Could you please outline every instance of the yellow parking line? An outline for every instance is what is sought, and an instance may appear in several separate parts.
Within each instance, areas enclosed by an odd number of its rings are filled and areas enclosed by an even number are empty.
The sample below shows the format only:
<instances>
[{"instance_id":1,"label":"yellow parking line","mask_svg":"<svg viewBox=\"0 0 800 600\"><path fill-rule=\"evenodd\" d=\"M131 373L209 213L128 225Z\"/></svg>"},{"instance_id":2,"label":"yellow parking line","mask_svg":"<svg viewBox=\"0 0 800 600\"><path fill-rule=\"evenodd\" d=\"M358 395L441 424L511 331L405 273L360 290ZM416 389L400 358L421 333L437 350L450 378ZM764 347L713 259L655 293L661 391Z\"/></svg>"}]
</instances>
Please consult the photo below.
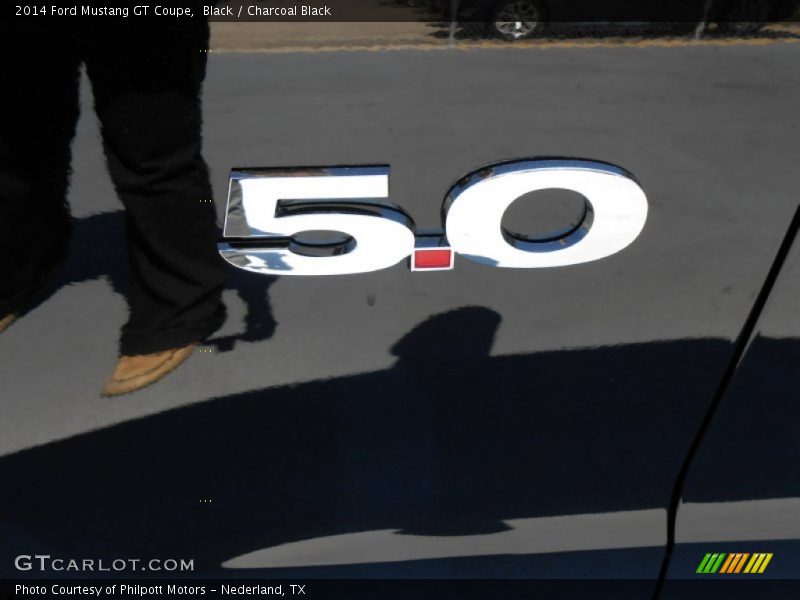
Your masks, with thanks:
<instances>
[{"instance_id":1,"label":"yellow parking line","mask_svg":"<svg viewBox=\"0 0 800 600\"><path fill-rule=\"evenodd\" d=\"M448 50L513 50L526 49L539 50L562 49L623 48L673 48L696 47L745 46L763 46L794 43L800 42L800 37L772 38L674 39L604 40L558 40L550 41L536 40L511 43L499 41L460 41L451 46L443 43L428 43L349 45L288 46L269 48L212 48L209 53L214 54L268 54L342 52L389 52L409 50L421 51Z\"/></svg>"}]
</instances>

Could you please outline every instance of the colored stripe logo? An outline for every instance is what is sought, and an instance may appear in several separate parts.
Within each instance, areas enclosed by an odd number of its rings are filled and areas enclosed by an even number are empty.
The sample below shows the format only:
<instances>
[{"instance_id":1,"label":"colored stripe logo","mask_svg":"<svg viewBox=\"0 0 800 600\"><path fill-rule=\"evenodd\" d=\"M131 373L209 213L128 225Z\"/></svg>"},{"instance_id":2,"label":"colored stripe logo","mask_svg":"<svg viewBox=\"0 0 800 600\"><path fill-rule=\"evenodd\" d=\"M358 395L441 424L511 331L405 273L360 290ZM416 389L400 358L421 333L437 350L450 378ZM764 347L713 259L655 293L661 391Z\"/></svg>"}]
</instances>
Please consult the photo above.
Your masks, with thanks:
<instances>
[{"instance_id":1,"label":"colored stripe logo","mask_svg":"<svg viewBox=\"0 0 800 600\"><path fill-rule=\"evenodd\" d=\"M749 574L762 574L773 557L773 553L706 553L704 557L697 568L696 573L701 574L738 574L742 573Z\"/></svg>"}]
</instances>

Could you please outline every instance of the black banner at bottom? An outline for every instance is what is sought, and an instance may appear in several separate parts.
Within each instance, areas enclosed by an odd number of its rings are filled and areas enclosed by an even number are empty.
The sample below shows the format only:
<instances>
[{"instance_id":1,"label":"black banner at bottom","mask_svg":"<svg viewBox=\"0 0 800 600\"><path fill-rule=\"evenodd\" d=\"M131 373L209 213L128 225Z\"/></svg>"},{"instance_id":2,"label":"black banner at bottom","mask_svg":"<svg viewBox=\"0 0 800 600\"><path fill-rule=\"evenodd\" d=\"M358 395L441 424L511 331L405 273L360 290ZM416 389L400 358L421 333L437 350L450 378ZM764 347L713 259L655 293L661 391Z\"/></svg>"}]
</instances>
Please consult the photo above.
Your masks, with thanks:
<instances>
[{"instance_id":1,"label":"black banner at bottom","mask_svg":"<svg viewBox=\"0 0 800 600\"><path fill-rule=\"evenodd\" d=\"M134 580L67 580L0 580L2 598L121 598L280 598L325 600L332 599L414 599L423 598L452 599L582 598L602 599L609 598L653 598L656 588L655 581L641 580L322 580L201 580L187 579L170 581L154 579ZM659 598L723 598L727 600L737 598L800 598L800 580L749 579L679 580L668 581L660 590Z\"/></svg>"}]
</instances>

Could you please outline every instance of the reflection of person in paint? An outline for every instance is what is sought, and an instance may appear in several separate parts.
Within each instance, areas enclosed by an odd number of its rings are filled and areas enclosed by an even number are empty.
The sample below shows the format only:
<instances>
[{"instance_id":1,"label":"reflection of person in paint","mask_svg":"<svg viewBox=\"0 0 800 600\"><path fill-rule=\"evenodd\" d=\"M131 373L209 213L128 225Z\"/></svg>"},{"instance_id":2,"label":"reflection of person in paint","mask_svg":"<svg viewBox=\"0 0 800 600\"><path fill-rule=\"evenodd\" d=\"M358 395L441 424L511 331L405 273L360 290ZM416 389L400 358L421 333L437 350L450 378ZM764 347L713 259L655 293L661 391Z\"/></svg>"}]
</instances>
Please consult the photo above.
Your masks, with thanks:
<instances>
[{"instance_id":1,"label":"reflection of person in paint","mask_svg":"<svg viewBox=\"0 0 800 600\"><path fill-rule=\"evenodd\" d=\"M433 316L417 326L391 348L391 353L399 359L394 370L396 389L408 384L409 389L397 396L411 399L417 420L438 424L429 439L435 440L436 446L429 454L430 465L439 478L428 482L418 480L416 489L426 496L426 509L418 513L399 533L409 535L444 536L488 534L510 529L505 523L487 512L484 504L475 500L475 495L492 486L483 487L478 483L480 478L491 480L493 474L476 467L482 464L482 451L487 443L482 421L464 410L464 405L475 406L472 401L455 394L454 390L479 390L481 378L491 360L490 355L496 334L502 320L497 312L481 306L468 306ZM465 446L464 441L470 439L475 441ZM497 399L485 398L491 403Z\"/></svg>"},{"instance_id":2,"label":"reflection of person in paint","mask_svg":"<svg viewBox=\"0 0 800 600\"><path fill-rule=\"evenodd\" d=\"M216 251L217 226L206 164L201 155L201 86L205 74L208 22L193 20L166 20L156 23L113 22L58 30L35 24L0 29L0 49L5 60L4 77L15 84L13 93L4 94L0 135L0 332L26 310L66 252L72 222L65 201L70 161L70 147L79 111L78 93L80 67L83 63L92 85L109 171L126 211L126 232L130 269L129 320L122 330L119 362L102 390L106 396L126 393L155 382L188 358L197 343L217 329L225 319L220 297L227 271ZM111 248L87 248L86 252L110 252Z\"/></svg>"}]
</instances>

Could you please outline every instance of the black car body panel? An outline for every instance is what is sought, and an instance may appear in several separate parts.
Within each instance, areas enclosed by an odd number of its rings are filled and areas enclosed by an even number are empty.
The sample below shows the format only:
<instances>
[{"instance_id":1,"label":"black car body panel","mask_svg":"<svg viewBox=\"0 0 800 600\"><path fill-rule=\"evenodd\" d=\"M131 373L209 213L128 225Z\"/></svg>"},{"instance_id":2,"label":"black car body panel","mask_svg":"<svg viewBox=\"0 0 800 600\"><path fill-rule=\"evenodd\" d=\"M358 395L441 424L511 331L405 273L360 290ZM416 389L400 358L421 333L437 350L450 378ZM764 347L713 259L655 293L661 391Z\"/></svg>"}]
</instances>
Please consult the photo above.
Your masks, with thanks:
<instances>
[{"instance_id":1,"label":"black car body panel","mask_svg":"<svg viewBox=\"0 0 800 600\"><path fill-rule=\"evenodd\" d=\"M233 578L571 578L671 580L691 578L704 551L775 551L775 576L796 578L800 443L796 437L798 245L795 241L760 312L752 313L798 208L798 44L779 39L761 43L739 41L538 48L490 47L454 50L210 53L204 91L204 146L221 223L231 170L242 168L389 164L391 198L422 228L440 227L445 193L465 174L502 160L559 156L603 160L632 172L646 194L649 210L644 232L623 251L595 262L548 269L505 269L479 265L456 255L453 271L419 274L402 265L370 273L324 277L267 277L230 268L228 324L184 368L129 401L101 402L88 384L109 369L116 327L124 320L124 253L115 249L125 224L104 168L85 75L70 194L75 218L72 253L50 297L0 338L0 376L5 383L0 479L14 484L0 502L0 576L22 578L12 559L31 548L68 556L193 556L197 575ZM517 215L516 229L569 224L569 202L539 199ZM749 317L757 324L739 364L731 365Z\"/></svg>"}]
</instances>

